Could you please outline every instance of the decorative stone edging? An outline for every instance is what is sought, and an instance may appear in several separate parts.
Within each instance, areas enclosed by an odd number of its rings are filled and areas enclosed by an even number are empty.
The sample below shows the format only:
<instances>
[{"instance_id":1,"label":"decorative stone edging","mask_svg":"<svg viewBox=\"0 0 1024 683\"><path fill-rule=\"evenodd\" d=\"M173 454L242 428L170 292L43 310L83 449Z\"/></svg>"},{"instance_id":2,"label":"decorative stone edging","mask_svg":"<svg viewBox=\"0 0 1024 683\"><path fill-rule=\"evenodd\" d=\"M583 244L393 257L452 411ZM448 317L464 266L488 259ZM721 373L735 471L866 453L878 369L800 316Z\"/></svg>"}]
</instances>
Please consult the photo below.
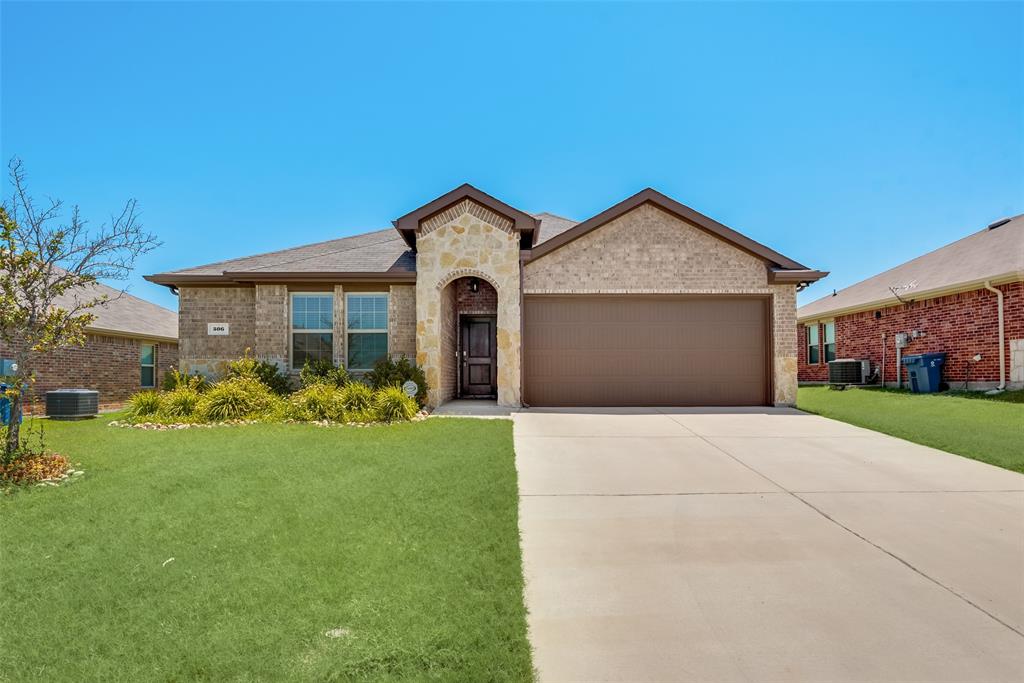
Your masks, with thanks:
<instances>
[{"instance_id":1,"label":"decorative stone edging","mask_svg":"<svg viewBox=\"0 0 1024 683\"><path fill-rule=\"evenodd\" d=\"M380 421L374 422L336 422L328 420L310 421L288 419L284 420L232 420L207 423L161 423L151 422L135 423L125 420L114 420L108 423L109 427L161 431L181 430L193 428L199 428L208 429L212 428L260 424L305 424L323 427L356 427L379 426L400 424L404 422L396 422L392 423ZM429 410L423 409L407 422L419 422L425 420L429 415Z\"/></svg>"}]
</instances>

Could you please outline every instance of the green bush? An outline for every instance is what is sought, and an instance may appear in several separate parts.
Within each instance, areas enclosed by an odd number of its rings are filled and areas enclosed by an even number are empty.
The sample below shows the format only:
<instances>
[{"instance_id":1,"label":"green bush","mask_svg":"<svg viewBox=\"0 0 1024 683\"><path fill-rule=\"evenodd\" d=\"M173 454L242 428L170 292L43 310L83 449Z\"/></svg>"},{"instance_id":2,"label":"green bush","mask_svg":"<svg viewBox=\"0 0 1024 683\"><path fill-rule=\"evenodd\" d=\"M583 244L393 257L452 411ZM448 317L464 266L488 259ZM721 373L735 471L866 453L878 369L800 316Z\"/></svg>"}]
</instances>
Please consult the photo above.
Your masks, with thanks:
<instances>
[{"instance_id":1,"label":"green bush","mask_svg":"<svg viewBox=\"0 0 1024 683\"><path fill-rule=\"evenodd\" d=\"M163 390L169 392L182 388L192 389L198 392L204 391L207 387L207 382L204 376L198 374L190 375L180 372L175 368L171 368L170 372L165 373L162 383Z\"/></svg>"},{"instance_id":2,"label":"green bush","mask_svg":"<svg viewBox=\"0 0 1024 683\"><path fill-rule=\"evenodd\" d=\"M410 380L416 383L419 388L415 398L419 408L426 404L428 387L423 370L415 365L403 355L399 360L395 361L388 358L378 361L372 370L366 374L365 378L372 388L377 389L393 386L401 387L405 382Z\"/></svg>"},{"instance_id":3,"label":"green bush","mask_svg":"<svg viewBox=\"0 0 1024 683\"><path fill-rule=\"evenodd\" d=\"M300 372L300 383L302 387L308 387L317 384L329 384L339 387L343 386L351 380L344 367L337 367L328 361L319 360L315 361L307 360Z\"/></svg>"},{"instance_id":4,"label":"green bush","mask_svg":"<svg viewBox=\"0 0 1024 683\"><path fill-rule=\"evenodd\" d=\"M354 413L369 410L373 408L373 390L366 385L360 382L351 382L339 390L339 399L343 410L347 413Z\"/></svg>"},{"instance_id":5,"label":"green bush","mask_svg":"<svg viewBox=\"0 0 1024 683\"><path fill-rule=\"evenodd\" d=\"M162 398L160 394L154 391L144 391L135 394L128 399L128 411L131 418L140 418L158 415L161 407Z\"/></svg>"},{"instance_id":6,"label":"green bush","mask_svg":"<svg viewBox=\"0 0 1024 683\"><path fill-rule=\"evenodd\" d=\"M227 364L227 378L251 378L260 382L277 395L287 395L291 389L290 379L280 371L276 364L253 358L249 349L247 348L243 357Z\"/></svg>"},{"instance_id":7,"label":"green bush","mask_svg":"<svg viewBox=\"0 0 1024 683\"><path fill-rule=\"evenodd\" d=\"M162 395L159 412L160 417L172 419L182 419L192 418L197 411L202 396L199 391L186 385L181 385L176 389Z\"/></svg>"},{"instance_id":8,"label":"green bush","mask_svg":"<svg viewBox=\"0 0 1024 683\"><path fill-rule=\"evenodd\" d=\"M196 411L201 418L208 421L220 421L240 419L249 419L265 417L279 409L280 400L271 392L270 388L254 377L248 376L228 378L213 385L201 398Z\"/></svg>"},{"instance_id":9,"label":"green bush","mask_svg":"<svg viewBox=\"0 0 1024 683\"><path fill-rule=\"evenodd\" d=\"M379 419L386 422L406 421L410 420L416 415L418 408L416 401L412 398L407 396L399 386L389 386L374 391L374 409Z\"/></svg>"},{"instance_id":10,"label":"green bush","mask_svg":"<svg viewBox=\"0 0 1024 683\"><path fill-rule=\"evenodd\" d=\"M345 421L345 412L341 399L341 391L332 384L324 383L314 383L294 393L289 397L287 415L292 419L307 421L316 420Z\"/></svg>"}]
</instances>

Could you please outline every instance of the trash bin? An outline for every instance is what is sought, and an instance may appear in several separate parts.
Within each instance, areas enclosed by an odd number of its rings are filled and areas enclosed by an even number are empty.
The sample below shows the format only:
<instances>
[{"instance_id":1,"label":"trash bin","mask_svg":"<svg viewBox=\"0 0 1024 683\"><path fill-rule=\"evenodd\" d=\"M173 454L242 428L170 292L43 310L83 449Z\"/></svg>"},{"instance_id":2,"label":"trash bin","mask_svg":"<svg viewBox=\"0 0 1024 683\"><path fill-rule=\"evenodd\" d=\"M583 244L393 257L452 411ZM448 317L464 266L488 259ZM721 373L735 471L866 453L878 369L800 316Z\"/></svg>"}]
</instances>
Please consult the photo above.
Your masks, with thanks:
<instances>
[{"instance_id":1,"label":"trash bin","mask_svg":"<svg viewBox=\"0 0 1024 683\"><path fill-rule=\"evenodd\" d=\"M9 399L6 394L7 390L12 386L6 383L0 383L0 425L8 425L10 422L11 404ZM19 424L23 419L23 415L19 419Z\"/></svg>"},{"instance_id":2,"label":"trash bin","mask_svg":"<svg viewBox=\"0 0 1024 683\"><path fill-rule=\"evenodd\" d=\"M910 380L910 388L913 393L932 393L940 391L941 371L946 357L946 353L928 353L924 354L909 355L902 358L902 364L906 367Z\"/></svg>"}]
</instances>

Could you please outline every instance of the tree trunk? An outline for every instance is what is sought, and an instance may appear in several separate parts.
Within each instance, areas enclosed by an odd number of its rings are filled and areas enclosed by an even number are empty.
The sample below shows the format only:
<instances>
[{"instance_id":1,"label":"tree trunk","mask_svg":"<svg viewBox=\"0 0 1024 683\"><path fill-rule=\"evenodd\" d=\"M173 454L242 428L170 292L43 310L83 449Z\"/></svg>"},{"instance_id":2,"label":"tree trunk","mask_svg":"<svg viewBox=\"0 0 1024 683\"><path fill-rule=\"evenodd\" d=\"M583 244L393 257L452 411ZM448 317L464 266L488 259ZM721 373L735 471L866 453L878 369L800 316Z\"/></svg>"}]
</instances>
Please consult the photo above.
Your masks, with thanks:
<instances>
[{"instance_id":1,"label":"tree trunk","mask_svg":"<svg viewBox=\"0 0 1024 683\"><path fill-rule=\"evenodd\" d=\"M20 384L15 389L14 396L10 398L10 419L7 432L7 437L5 447L5 455L8 457L12 456L17 450L19 445L20 427L20 423L22 412L22 394Z\"/></svg>"}]
</instances>

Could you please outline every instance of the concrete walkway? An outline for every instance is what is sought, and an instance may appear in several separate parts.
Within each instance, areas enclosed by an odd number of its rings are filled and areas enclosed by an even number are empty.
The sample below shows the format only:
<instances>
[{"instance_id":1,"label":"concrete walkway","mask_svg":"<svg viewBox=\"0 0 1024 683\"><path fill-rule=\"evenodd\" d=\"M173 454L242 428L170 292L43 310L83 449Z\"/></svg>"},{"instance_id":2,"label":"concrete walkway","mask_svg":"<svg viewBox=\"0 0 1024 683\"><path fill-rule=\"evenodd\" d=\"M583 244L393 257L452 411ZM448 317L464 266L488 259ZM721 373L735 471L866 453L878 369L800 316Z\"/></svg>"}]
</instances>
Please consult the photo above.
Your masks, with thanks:
<instances>
[{"instance_id":1,"label":"concrete walkway","mask_svg":"<svg viewBox=\"0 0 1024 683\"><path fill-rule=\"evenodd\" d=\"M521 501L520 514L530 632L541 681L1024 681L1024 476L838 422L785 409L533 411L513 415Z\"/></svg>"}]
</instances>

